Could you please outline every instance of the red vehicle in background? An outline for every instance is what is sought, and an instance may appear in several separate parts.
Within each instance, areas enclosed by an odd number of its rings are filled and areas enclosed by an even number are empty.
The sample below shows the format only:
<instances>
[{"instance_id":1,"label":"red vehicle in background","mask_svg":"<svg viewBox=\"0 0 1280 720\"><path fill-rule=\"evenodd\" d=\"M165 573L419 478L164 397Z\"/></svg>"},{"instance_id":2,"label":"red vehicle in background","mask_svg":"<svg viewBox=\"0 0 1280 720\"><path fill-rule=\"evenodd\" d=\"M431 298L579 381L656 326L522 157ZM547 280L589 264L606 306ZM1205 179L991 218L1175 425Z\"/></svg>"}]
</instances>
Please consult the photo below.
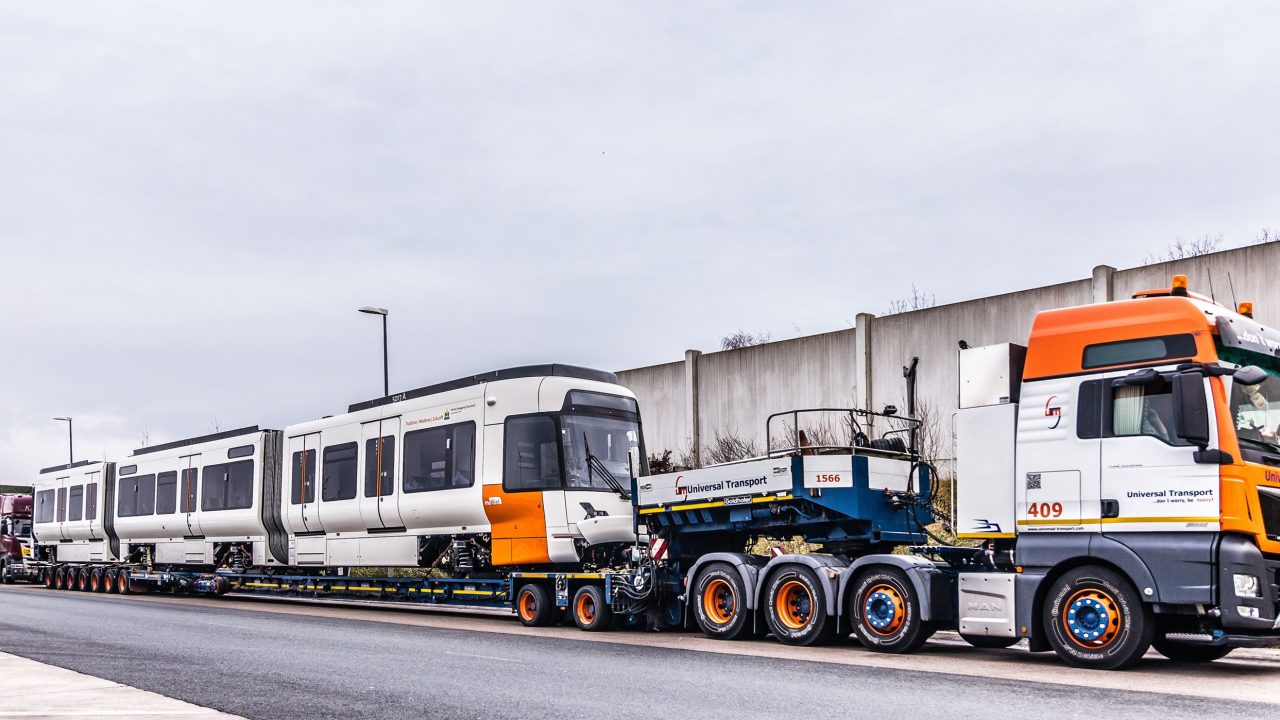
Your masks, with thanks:
<instances>
[{"instance_id":1,"label":"red vehicle in background","mask_svg":"<svg viewBox=\"0 0 1280 720\"><path fill-rule=\"evenodd\" d=\"M38 576L38 571L28 565L32 551L31 539L32 523L32 496L28 494L0 494L0 582L7 584L19 579L33 582Z\"/></svg>"}]
</instances>

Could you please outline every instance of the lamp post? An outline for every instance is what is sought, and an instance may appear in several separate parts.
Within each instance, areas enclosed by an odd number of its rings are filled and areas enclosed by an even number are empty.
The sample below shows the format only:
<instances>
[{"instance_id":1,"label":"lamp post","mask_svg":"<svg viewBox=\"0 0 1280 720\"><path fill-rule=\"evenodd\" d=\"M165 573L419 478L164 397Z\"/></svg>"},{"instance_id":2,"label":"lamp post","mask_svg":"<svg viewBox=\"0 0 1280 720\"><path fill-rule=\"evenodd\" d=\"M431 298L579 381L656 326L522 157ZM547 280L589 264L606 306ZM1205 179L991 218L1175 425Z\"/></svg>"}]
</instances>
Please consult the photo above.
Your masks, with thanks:
<instances>
[{"instance_id":1,"label":"lamp post","mask_svg":"<svg viewBox=\"0 0 1280 720\"><path fill-rule=\"evenodd\" d=\"M384 397L389 396L389 380L388 357L387 328L387 317L389 313L388 309L370 306L365 306L358 309L361 313L374 315L378 315L382 316L383 336L384 381Z\"/></svg>"},{"instance_id":2,"label":"lamp post","mask_svg":"<svg viewBox=\"0 0 1280 720\"><path fill-rule=\"evenodd\" d=\"M72 417L64 417L63 416L52 418L56 421L64 421L68 423L68 434L69 456L69 464L74 464L74 458L72 424Z\"/></svg>"}]
</instances>

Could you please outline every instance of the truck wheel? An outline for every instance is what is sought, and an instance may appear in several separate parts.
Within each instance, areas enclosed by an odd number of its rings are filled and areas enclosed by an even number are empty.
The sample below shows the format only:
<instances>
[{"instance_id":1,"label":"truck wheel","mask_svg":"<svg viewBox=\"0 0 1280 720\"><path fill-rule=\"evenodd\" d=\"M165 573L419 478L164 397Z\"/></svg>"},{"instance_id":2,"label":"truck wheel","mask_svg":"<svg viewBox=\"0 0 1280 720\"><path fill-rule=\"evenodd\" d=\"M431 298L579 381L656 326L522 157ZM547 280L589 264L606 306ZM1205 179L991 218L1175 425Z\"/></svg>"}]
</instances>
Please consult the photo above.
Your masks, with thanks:
<instances>
[{"instance_id":1,"label":"truck wheel","mask_svg":"<svg viewBox=\"0 0 1280 720\"><path fill-rule=\"evenodd\" d=\"M131 583L129 575L129 571L125 569L120 569L117 574L116 592L120 594L129 594L132 592Z\"/></svg>"},{"instance_id":2,"label":"truck wheel","mask_svg":"<svg viewBox=\"0 0 1280 720\"><path fill-rule=\"evenodd\" d=\"M98 568L95 568L90 571L89 580L89 588L91 592L96 593L101 592L102 569Z\"/></svg>"},{"instance_id":3,"label":"truck wheel","mask_svg":"<svg viewBox=\"0 0 1280 720\"><path fill-rule=\"evenodd\" d=\"M851 625L858 640L869 650L887 653L907 653L918 649L932 634L933 629L920 619L920 603L913 585L901 570L891 567L868 570L857 579L850 600Z\"/></svg>"},{"instance_id":4,"label":"truck wheel","mask_svg":"<svg viewBox=\"0 0 1280 720\"><path fill-rule=\"evenodd\" d=\"M555 608L548 592L543 586L530 583L522 586L517 593L516 600L516 606L517 614L522 624L529 627L542 627L550 625L554 622Z\"/></svg>"},{"instance_id":5,"label":"truck wheel","mask_svg":"<svg viewBox=\"0 0 1280 720\"><path fill-rule=\"evenodd\" d=\"M1179 643L1164 639L1154 640L1152 645L1156 651L1171 661L1179 663L1207 663L1223 658L1234 649L1230 647L1211 645Z\"/></svg>"},{"instance_id":6,"label":"truck wheel","mask_svg":"<svg viewBox=\"0 0 1280 720\"><path fill-rule=\"evenodd\" d=\"M835 624L826 611L825 588L811 569L801 565L788 565L771 576L765 596L766 600L765 614L767 623L775 639L785 644L807 646L828 642L834 636Z\"/></svg>"},{"instance_id":7,"label":"truck wheel","mask_svg":"<svg viewBox=\"0 0 1280 720\"><path fill-rule=\"evenodd\" d=\"M0 584L11 584L13 580L8 571L8 563L6 559L0 558Z\"/></svg>"},{"instance_id":8,"label":"truck wheel","mask_svg":"<svg viewBox=\"0 0 1280 720\"><path fill-rule=\"evenodd\" d=\"M1111 570L1095 566L1085 566L1070 570L1053 583L1045 599L1042 614L1046 635L1056 654L1066 663L1076 667L1098 669L1124 669L1138 662L1152 643L1153 624L1149 608L1143 604L1136 590L1128 580Z\"/></svg>"},{"instance_id":9,"label":"truck wheel","mask_svg":"<svg viewBox=\"0 0 1280 720\"><path fill-rule=\"evenodd\" d=\"M41 572L41 579L45 588L48 589L55 589L56 570L52 568L44 568Z\"/></svg>"},{"instance_id":10,"label":"truck wheel","mask_svg":"<svg viewBox=\"0 0 1280 720\"><path fill-rule=\"evenodd\" d=\"M117 571L113 569L109 569L105 571L103 579L104 587L104 591L108 593L117 593Z\"/></svg>"},{"instance_id":11,"label":"truck wheel","mask_svg":"<svg viewBox=\"0 0 1280 720\"><path fill-rule=\"evenodd\" d=\"M575 594L573 602L572 612L575 624L581 629L587 631L600 631L610 629L612 618L612 611L609 605L605 602L603 589L599 586L593 585L587 585L580 588Z\"/></svg>"},{"instance_id":12,"label":"truck wheel","mask_svg":"<svg viewBox=\"0 0 1280 720\"><path fill-rule=\"evenodd\" d=\"M1020 638L1014 637L980 636L966 635L961 635L962 639L975 648L990 649L1002 649L1010 647L1018 643Z\"/></svg>"},{"instance_id":13,"label":"truck wheel","mask_svg":"<svg viewBox=\"0 0 1280 720\"><path fill-rule=\"evenodd\" d=\"M53 577L53 589L58 590L62 590L65 588L66 572L66 568L60 566L51 570Z\"/></svg>"},{"instance_id":14,"label":"truck wheel","mask_svg":"<svg viewBox=\"0 0 1280 720\"><path fill-rule=\"evenodd\" d=\"M82 592L87 592L90 588L90 568L80 568L77 573L75 590Z\"/></svg>"},{"instance_id":15,"label":"truck wheel","mask_svg":"<svg viewBox=\"0 0 1280 720\"><path fill-rule=\"evenodd\" d=\"M739 573L730 564L717 562L709 565L699 575L694 586L692 604L696 621L702 632L709 638L731 640L749 636L751 632L750 613L746 605L747 591Z\"/></svg>"}]
</instances>

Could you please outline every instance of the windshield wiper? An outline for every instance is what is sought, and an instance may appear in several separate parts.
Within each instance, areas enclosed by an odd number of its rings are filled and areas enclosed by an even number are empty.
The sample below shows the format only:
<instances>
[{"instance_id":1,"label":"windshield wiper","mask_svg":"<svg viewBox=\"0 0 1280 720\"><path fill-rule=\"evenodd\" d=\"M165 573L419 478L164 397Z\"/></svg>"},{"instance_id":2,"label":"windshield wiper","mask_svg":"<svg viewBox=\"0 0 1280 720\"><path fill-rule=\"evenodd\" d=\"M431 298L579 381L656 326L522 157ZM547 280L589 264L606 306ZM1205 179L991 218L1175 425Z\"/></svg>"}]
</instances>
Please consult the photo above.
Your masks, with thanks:
<instances>
[{"instance_id":1,"label":"windshield wiper","mask_svg":"<svg viewBox=\"0 0 1280 720\"><path fill-rule=\"evenodd\" d=\"M1247 443L1258 446L1273 454L1280 455L1280 446L1265 441L1252 438L1242 437L1237 436L1237 441Z\"/></svg>"},{"instance_id":2,"label":"windshield wiper","mask_svg":"<svg viewBox=\"0 0 1280 720\"><path fill-rule=\"evenodd\" d=\"M588 483L590 484L593 471L601 475L608 488L625 500L630 500L630 493L618 481L611 471L605 466L601 460L591 453L585 431L583 435L588 475Z\"/></svg>"}]
</instances>

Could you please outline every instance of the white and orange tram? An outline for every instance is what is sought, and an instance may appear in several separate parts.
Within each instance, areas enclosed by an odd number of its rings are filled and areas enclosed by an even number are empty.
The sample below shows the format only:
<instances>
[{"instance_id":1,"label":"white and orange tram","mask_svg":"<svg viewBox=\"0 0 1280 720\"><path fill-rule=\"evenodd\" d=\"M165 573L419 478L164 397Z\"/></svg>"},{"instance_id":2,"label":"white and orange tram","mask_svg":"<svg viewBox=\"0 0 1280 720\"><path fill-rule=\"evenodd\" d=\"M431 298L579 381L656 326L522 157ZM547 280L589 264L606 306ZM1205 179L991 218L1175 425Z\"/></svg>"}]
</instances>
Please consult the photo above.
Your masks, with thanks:
<instances>
[{"instance_id":1,"label":"white and orange tram","mask_svg":"<svg viewBox=\"0 0 1280 720\"><path fill-rule=\"evenodd\" d=\"M336 575L351 567L439 568L449 578L495 578L514 570L575 571L610 565L637 539L628 489L644 458L636 397L607 372L557 364L499 370L352 405L346 413L268 431L252 427L137 449L125 460L45 468L35 481L34 543L37 559L45 564L46 586L127 591L130 582L185 577L179 573L313 577Z\"/></svg>"}]
</instances>

